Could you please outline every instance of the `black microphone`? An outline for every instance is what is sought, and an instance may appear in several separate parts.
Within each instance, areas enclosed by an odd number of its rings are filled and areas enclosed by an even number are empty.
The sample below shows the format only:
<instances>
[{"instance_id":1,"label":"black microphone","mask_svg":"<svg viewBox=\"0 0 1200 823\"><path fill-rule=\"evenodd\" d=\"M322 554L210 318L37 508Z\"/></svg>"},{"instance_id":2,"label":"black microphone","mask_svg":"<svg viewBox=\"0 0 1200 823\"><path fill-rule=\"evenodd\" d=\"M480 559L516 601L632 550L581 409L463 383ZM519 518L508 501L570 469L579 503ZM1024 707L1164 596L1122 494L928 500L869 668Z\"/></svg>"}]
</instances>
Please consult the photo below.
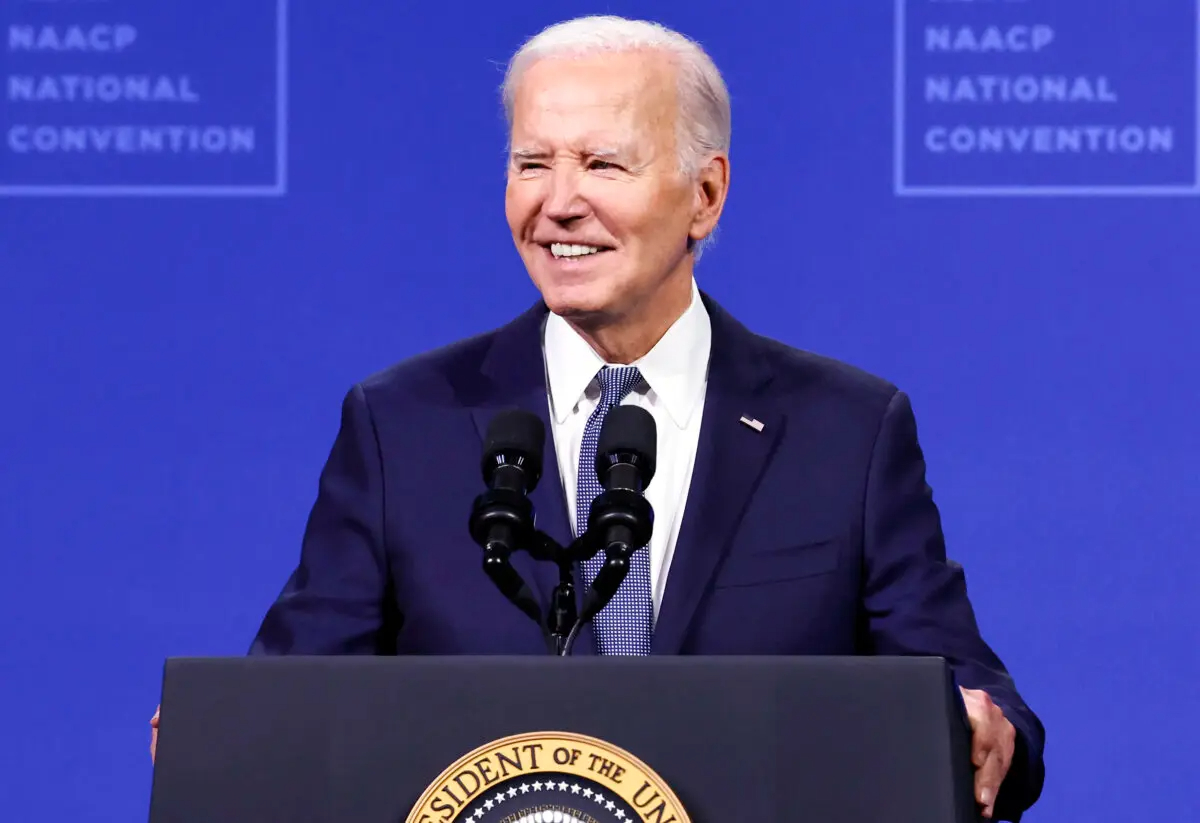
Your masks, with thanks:
<instances>
[{"instance_id":1,"label":"black microphone","mask_svg":"<svg viewBox=\"0 0 1200 823\"><path fill-rule=\"evenodd\" d=\"M588 522L588 556L602 550L607 559L584 598L580 615L568 641L568 648L579 628L598 613L612 598L629 571L631 555L650 542L653 526L653 511L644 494L656 471L657 427L651 414L638 406L623 405L612 408L607 414L598 441L596 463L597 476L605 490L593 501Z\"/></svg>"},{"instance_id":2,"label":"black microphone","mask_svg":"<svg viewBox=\"0 0 1200 823\"><path fill-rule=\"evenodd\" d=\"M530 547L534 534L534 511L528 496L541 479L546 428L538 416L520 409L500 412L491 422L487 430L481 468L488 491L475 498L468 528L473 539L484 551L483 569L506 597L541 626L542 618L540 609L528 586L512 566L509 558L512 552Z\"/></svg>"}]
</instances>

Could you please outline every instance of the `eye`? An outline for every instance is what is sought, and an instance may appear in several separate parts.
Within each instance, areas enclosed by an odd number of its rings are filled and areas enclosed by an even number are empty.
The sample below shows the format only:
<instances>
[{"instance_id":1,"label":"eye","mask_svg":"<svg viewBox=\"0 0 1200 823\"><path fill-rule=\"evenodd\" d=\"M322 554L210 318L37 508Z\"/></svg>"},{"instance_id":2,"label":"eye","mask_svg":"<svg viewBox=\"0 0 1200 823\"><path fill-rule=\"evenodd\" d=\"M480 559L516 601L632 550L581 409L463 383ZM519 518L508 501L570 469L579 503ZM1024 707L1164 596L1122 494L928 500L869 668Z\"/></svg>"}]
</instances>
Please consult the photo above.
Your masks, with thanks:
<instances>
[{"instance_id":1,"label":"eye","mask_svg":"<svg viewBox=\"0 0 1200 823\"><path fill-rule=\"evenodd\" d=\"M619 169L619 166L609 161L599 160L593 160L589 162L589 168L595 170Z\"/></svg>"},{"instance_id":2,"label":"eye","mask_svg":"<svg viewBox=\"0 0 1200 823\"><path fill-rule=\"evenodd\" d=\"M543 163L532 161L520 161L517 165L519 171L527 171L529 170L545 168Z\"/></svg>"}]
</instances>

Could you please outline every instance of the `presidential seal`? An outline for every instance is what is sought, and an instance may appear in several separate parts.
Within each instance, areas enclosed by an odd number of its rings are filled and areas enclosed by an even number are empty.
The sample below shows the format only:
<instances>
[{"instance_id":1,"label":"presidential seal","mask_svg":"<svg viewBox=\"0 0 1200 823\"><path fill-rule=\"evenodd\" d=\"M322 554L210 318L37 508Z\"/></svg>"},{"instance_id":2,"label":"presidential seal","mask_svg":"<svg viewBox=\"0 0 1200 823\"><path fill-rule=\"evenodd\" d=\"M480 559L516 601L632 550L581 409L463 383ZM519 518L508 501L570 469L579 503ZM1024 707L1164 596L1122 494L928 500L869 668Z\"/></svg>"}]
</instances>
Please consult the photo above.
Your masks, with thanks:
<instances>
[{"instance_id":1,"label":"presidential seal","mask_svg":"<svg viewBox=\"0 0 1200 823\"><path fill-rule=\"evenodd\" d=\"M567 732L539 732L506 737L475 749L450 766L428 787L408 817L406 823L630 823L691 823L678 799L655 772L630 753L598 739Z\"/></svg>"}]
</instances>

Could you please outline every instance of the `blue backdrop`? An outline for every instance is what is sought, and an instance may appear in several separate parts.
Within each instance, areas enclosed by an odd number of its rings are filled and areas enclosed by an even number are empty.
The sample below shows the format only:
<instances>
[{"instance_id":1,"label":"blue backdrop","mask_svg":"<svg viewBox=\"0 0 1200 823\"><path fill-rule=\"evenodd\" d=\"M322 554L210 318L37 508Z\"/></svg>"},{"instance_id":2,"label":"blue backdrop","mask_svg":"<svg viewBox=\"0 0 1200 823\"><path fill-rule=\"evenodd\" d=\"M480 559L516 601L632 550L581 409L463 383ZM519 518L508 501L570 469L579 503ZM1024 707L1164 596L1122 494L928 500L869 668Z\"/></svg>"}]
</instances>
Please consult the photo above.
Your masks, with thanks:
<instances>
[{"instance_id":1,"label":"blue backdrop","mask_svg":"<svg viewBox=\"0 0 1200 823\"><path fill-rule=\"evenodd\" d=\"M700 284L756 330L884 374L912 394L953 556L964 563L983 628L1048 726L1047 788L1030 821L1197 820L1199 634L1193 617L1200 579L1194 536L1200 528L1198 266L1200 255L1200 170L1197 159L1197 4L1191 0L841 3L699 2L358 3L215 0L72 2L3 0L0 120L0 582L0 819L46 823L145 819L151 772L146 745L165 656L242 654L291 567L347 386L395 360L505 322L536 297L508 236L502 208L505 134L496 93L504 61L523 39L555 20L590 12L651 15L702 40L725 72L734 100L733 186L719 240L698 269Z\"/></svg>"}]
</instances>

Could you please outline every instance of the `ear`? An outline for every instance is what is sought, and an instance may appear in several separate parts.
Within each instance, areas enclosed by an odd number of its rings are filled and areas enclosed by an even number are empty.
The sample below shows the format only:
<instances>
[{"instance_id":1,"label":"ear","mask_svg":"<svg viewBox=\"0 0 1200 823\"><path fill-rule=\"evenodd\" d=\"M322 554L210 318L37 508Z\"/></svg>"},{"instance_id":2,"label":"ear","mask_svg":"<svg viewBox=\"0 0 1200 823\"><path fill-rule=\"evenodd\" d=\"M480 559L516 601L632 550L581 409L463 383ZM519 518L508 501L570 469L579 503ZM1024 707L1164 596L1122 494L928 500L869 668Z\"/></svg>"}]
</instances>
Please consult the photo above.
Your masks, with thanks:
<instances>
[{"instance_id":1,"label":"ear","mask_svg":"<svg viewBox=\"0 0 1200 823\"><path fill-rule=\"evenodd\" d=\"M726 154L718 154L711 157L699 171L695 184L695 210L689 233L690 240L694 243L706 238L715 228L723 210L729 188L730 176L730 164Z\"/></svg>"}]
</instances>

